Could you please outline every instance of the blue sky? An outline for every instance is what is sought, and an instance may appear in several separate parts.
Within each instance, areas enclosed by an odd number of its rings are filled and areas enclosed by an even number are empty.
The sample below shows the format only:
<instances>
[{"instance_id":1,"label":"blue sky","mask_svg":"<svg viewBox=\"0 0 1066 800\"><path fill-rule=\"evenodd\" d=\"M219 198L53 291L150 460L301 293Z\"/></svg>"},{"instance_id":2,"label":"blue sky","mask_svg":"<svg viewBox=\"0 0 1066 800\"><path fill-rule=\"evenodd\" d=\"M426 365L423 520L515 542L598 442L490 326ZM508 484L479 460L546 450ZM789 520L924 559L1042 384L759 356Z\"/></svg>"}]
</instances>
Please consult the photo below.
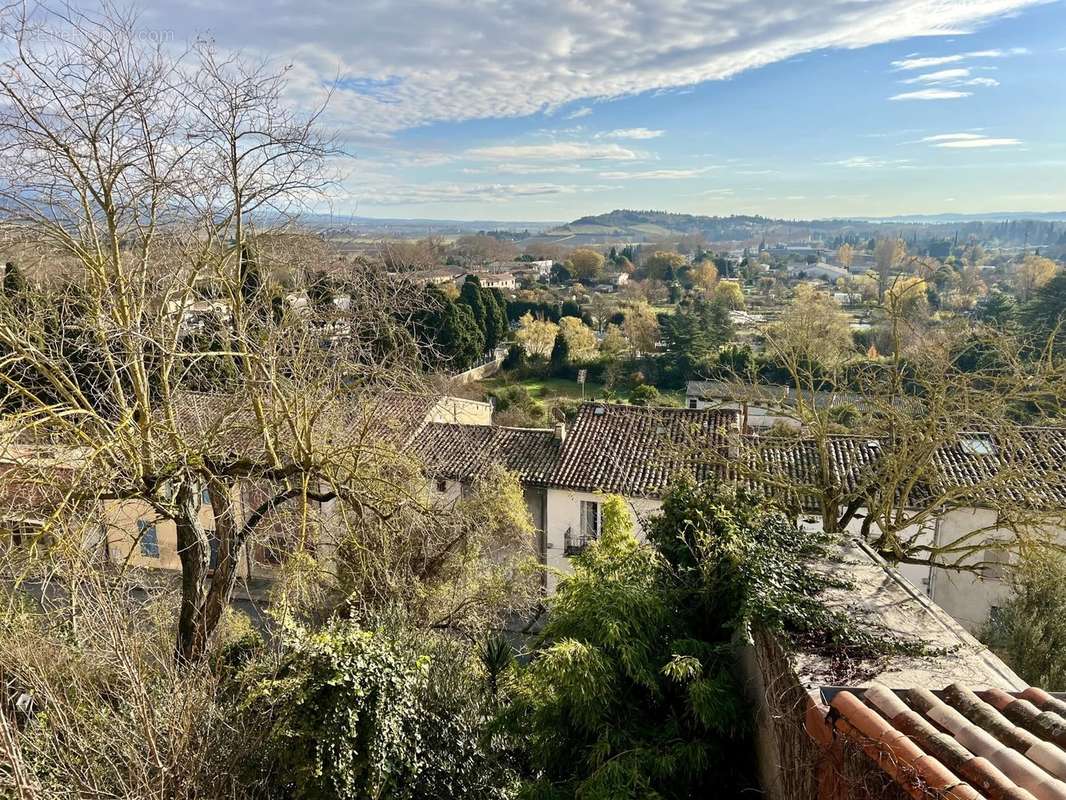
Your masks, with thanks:
<instances>
[{"instance_id":1,"label":"blue sky","mask_svg":"<svg viewBox=\"0 0 1066 800\"><path fill-rule=\"evenodd\" d=\"M185 36L208 29L224 47L240 47L292 65L290 102L311 109L334 87L326 117L353 156L334 165L346 174L331 207L339 215L541 220L562 220L622 207L714 214L753 213L794 218L909 213L1066 210L1066 3L1025 0L717 0L602 0L598 3L476 0L371 0L354 7L334 0L274 1L233 0L218 8L204 1L177 19L165 6L145 9L144 24Z\"/></svg>"}]
</instances>

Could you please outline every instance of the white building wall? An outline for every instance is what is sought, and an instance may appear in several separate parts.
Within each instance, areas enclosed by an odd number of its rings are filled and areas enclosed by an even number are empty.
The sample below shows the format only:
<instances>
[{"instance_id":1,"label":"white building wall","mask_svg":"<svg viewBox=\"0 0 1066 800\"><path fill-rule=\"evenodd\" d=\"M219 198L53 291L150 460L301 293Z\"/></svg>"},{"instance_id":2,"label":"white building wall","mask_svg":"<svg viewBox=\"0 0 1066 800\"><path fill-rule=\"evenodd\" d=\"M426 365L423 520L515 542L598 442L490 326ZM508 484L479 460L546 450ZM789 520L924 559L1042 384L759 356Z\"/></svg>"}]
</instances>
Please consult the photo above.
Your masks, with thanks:
<instances>
[{"instance_id":1,"label":"white building wall","mask_svg":"<svg viewBox=\"0 0 1066 800\"><path fill-rule=\"evenodd\" d=\"M566 573L571 571L570 560L565 554L565 542L567 531L571 530L575 536L580 532L580 510L582 500L603 503L606 495L562 489L547 489L545 534L546 538L546 560L548 571L546 586L548 595L554 593L558 582L558 572ZM634 531L640 540L645 539L642 521L662 507L659 500L643 498L626 498L626 504L634 524Z\"/></svg>"},{"instance_id":2,"label":"white building wall","mask_svg":"<svg viewBox=\"0 0 1066 800\"><path fill-rule=\"evenodd\" d=\"M986 570L983 574L919 565L901 564L895 568L905 578L928 595L932 600L972 633L980 633L987 623L993 609L1003 604L1009 594L1008 576L1014 556L1003 556L1006 560L1000 573ZM899 534L904 540L945 547L977 531L972 541L977 544L996 539L1011 539L1015 536L1010 530L997 527L997 514L994 510L977 508L961 508L948 511L923 530L914 525L904 529ZM1034 537L1066 543L1066 527L1049 526L1045 530L1035 533ZM972 564L987 562L989 558L985 550L980 550L962 562ZM848 525L848 532L857 535L861 532L862 516ZM860 512L864 518L865 509Z\"/></svg>"}]
</instances>

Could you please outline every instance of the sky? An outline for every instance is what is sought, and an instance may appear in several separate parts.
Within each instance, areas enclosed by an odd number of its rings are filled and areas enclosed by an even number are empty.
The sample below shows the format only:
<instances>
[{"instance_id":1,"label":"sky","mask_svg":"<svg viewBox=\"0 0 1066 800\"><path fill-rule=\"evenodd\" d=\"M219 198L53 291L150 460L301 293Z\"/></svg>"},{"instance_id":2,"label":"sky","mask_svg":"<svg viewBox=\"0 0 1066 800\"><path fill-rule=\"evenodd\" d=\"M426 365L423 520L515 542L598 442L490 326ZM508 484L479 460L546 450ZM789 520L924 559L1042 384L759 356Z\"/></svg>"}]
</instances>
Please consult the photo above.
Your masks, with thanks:
<instances>
[{"instance_id":1,"label":"sky","mask_svg":"<svg viewBox=\"0 0 1066 800\"><path fill-rule=\"evenodd\" d=\"M338 216L560 221L619 208L655 209L698 214L756 214L787 218L1066 210L1066 0L392 0L233 0L184 4L179 13L165 0L148 0L140 17L146 33L175 39L208 34L221 45L289 67L288 102L310 113L328 99L323 123L337 133L346 155L330 165L342 176L327 209Z\"/></svg>"}]
</instances>

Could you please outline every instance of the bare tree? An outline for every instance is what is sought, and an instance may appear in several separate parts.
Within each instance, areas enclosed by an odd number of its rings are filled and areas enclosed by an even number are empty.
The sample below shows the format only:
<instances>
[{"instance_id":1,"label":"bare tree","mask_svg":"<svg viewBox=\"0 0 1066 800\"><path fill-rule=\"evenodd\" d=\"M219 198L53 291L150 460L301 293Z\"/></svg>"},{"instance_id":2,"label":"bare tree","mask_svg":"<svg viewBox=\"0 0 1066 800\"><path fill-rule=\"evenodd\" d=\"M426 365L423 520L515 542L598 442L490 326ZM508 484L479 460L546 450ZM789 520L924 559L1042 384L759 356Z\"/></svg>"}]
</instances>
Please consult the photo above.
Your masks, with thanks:
<instances>
[{"instance_id":1,"label":"bare tree","mask_svg":"<svg viewBox=\"0 0 1066 800\"><path fill-rule=\"evenodd\" d=\"M1066 471L1056 453L1062 448L1066 433L1055 425L1066 397L1066 367L1050 358L1030 360L1022 343L998 331L960 321L924 333L920 346L901 347L911 321L903 314L889 316L890 336L897 345L891 358L870 360L855 353L843 358L839 347L825 354L825 331L812 337L810 326L781 323L764 331L769 356L789 376L787 386L770 386L754 371L732 375L738 401L759 404L790 424L791 435L742 435L723 467L736 477L774 495L800 512L818 512L827 531L855 530L897 563L932 564L951 569L983 570L985 550L1018 548L1050 539L1064 524L1062 485L1066 485ZM949 542L928 535L939 516L959 508L993 509L994 523L978 526ZM822 312L816 321L823 325L828 315Z\"/></svg>"},{"instance_id":2,"label":"bare tree","mask_svg":"<svg viewBox=\"0 0 1066 800\"><path fill-rule=\"evenodd\" d=\"M364 312L374 292L373 329L353 314L318 313L299 297L286 296L259 273L253 233L275 229L328 184L321 170L333 150L316 126L317 115L299 118L283 107L284 76L236 58L222 59L204 42L177 60L137 35L136 17L112 11L24 14L17 7L4 19L3 32L11 57L0 69L1 215L8 241L30 242L59 257L67 267L62 278L36 282L22 297L6 297L0 307L0 371L10 423L25 435L44 434L66 445L80 477L74 495L145 503L161 518L175 522L182 577L176 652L187 661L202 655L234 588L240 551L253 530L285 503L298 502L303 509L340 501L364 514L388 515L387 505L403 501L416 467L389 450L373 413L374 400L358 400L360 386L417 386L401 312L386 284L366 273L349 275L348 294ZM242 485L269 487L255 507L239 507ZM215 543L199 516L205 491L215 515ZM213 396L189 393L206 385L217 389Z\"/></svg>"}]
</instances>

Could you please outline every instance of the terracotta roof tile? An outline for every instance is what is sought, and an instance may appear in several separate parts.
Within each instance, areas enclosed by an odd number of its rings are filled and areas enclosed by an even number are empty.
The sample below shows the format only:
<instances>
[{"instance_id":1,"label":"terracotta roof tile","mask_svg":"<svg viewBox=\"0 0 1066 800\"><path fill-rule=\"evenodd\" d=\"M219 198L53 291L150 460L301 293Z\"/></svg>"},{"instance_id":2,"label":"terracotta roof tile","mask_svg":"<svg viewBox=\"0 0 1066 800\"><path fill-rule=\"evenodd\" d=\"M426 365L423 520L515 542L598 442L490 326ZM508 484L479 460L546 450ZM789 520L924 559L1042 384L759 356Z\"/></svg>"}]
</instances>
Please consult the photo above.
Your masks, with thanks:
<instances>
[{"instance_id":1,"label":"terracotta roof tile","mask_svg":"<svg viewBox=\"0 0 1066 800\"><path fill-rule=\"evenodd\" d=\"M492 464L498 464L516 473L523 482L542 485L549 481L556 467L560 444L551 429L536 429L448 423L429 423L421 430L412 443L414 451L424 462L428 473L433 476L459 480L466 480L482 475Z\"/></svg>"},{"instance_id":2,"label":"terracotta roof tile","mask_svg":"<svg viewBox=\"0 0 1066 800\"><path fill-rule=\"evenodd\" d=\"M816 703L826 715L826 725L861 748L893 780L915 798L935 797L986 798L990 800L1066 800L1066 751L1061 744L1066 728L1056 709L1062 701L1034 687L1016 695L994 688L977 693L958 683L936 693L923 688L895 691L878 684L864 689L828 690L828 709ZM824 734L811 732L815 724L813 711L808 714L806 726L813 739L824 742Z\"/></svg>"},{"instance_id":3,"label":"terracotta roof tile","mask_svg":"<svg viewBox=\"0 0 1066 800\"><path fill-rule=\"evenodd\" d=\"M732 411L641 407L601 403L584 403L563 448L559 464L552 481L555 485L591 492L616 492L631 496L654 497L661 495L673 479L686 472L701 481L719 472L719 467L699 455L701 448L726 446L726 432L737 428L737 414Z\"/></svg>"}]
</instances>

